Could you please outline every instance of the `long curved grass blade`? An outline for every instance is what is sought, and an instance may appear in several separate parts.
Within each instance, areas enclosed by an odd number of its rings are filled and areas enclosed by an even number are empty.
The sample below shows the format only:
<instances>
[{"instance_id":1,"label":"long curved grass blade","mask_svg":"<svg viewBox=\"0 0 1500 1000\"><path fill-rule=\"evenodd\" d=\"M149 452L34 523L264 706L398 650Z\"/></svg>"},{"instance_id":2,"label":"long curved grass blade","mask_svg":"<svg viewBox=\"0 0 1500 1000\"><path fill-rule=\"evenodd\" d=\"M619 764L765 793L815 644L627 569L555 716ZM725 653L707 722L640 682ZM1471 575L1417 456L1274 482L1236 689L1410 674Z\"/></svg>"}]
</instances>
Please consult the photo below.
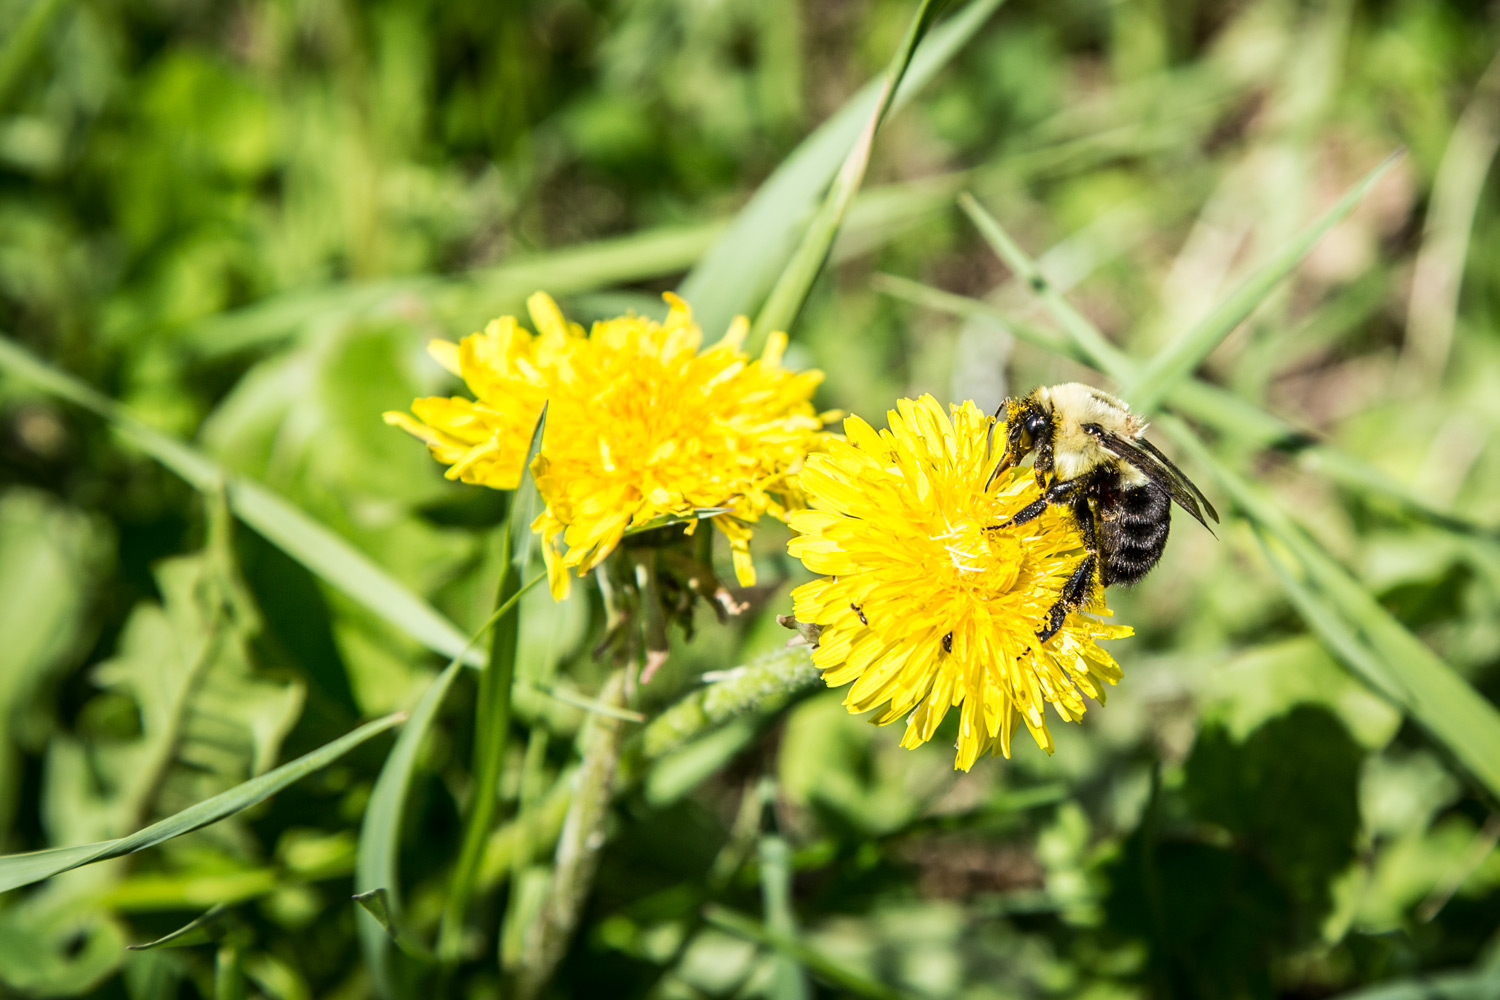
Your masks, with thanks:
<instances>
[{"instance_id":1,"label":"long curved grass blade","mask_svg":"<svg viewBox=\"0 0 1500 1000\"><path fill-rule=\"evenodd\" d=\"M328 286L289 292L198 323L180 335L178 340L200 357L210 358L273 345L306 330L322 329L411 298L427 303L446 315L487 316L518 304L541 287L559 296L670 275L689 267L724 230L726 222L715 220L694 225L663 227L625 236L525 255L494 267L448 276L431 275Z\"/></svg>"},{"instance_id":2,"label":"long curved grass blade","mask_svg":"<svg viewBox=\"0 0 1500 1000\"><path fill-rule=\"evenodd\" d=\"M1240 512L1296 560L1282 581L1304 579L1307 586L1288 590L1294 607L1346 666L1372 689L1392 700L1494 794L1500 795L1500 712L1399 622L1322 550L1279 508L1217 459L1183 423L1167 415L1157 422L1230 492ZM1012 268L1029 282L1081 352L1100 370L1126 384L1139 376L1143 368L1112 345L1048 283L1035 264L971 198L965 210L986 222L981 231Z\"/></svg>"},{"instance_id":3,"label":"long curved grass blade","mask_svg":"<svg viewBox=\"0 0 1500 1000\"><path fill-rule=\"evenodd\" d=\"M447 693L464 665L465 655L474 648L489 629L516 608L522 595L545 577L538 575L519 588L517 592L496 610L424 692L411 712L410 721L398 738L378 776L363 817L356 854L355 881L356 895L386 889L384 901L391 919L399 922L401 909L398 866L400 834L407 796L419 753ZM394 984L390 963L391 935L368 913L358 919L358 931L366 965L380 997L394 996Z\"/></svg>"},{"instance_id":4,"label":"long curved grass blade","mask_svg":"<svg viewBox=\"0 0 1500 1000\"><path fill-rule=\"evenodd\" d=\"M995 219L968 193L959 195L958 204L994 251L1019 279L1029 285L1053 315L1069 339L1089 363L1117 378L1116 372L1130 368L1134 363L1066 300L1058 289L1047 279L1038 266L1010 237Z\"/></svg>"},{"instance_id":5,"label":"long curved grass blade","mask_svg":"<svg viewBox=\"0 0 1500 1000\"><path fill-rule=\"evenodd\" d=\"M224 917L230 907L219 903L187 924L165 935L146 943L126 945L128 950L140 951L170 948L190 947L221 940L229 929Z\"/></svg>"},{"instance_id":6,"label":"long curved grass blade","mask_svg":"<svg viewBox=\"0 0 1500 1000\"><path fill-rule=\"evenodd\" d=\"M403 721L405 713L396 713L366 724L320 748L199 803L128 836L109 841L0 857L0 893L44 879L81 866L137 852L211 824L257 804L289 785L324 767L359 745Z\"/></svg>"},{"instance_id":7,"label":"long curved grass blade","mask_svg":"<svg viewBox=\"0 0 1500 1000\"><path fill-rule=\"evenodd\" d=\"M498 788L509 741L519 629L518 616L510 616L493 626L488 659L480 675L476 704L472 791L465 809L459 853L449 880L449 889L440 927L437 952L444 963L455 963L462 957L464 925L479 863L499 807ZM516 598L529 558L534 502L539 498L531 468L542 447L548 407L545 403L535 422L517 490L513 491L502 536L501 577L496 592L496 608L503 608Z\"/></svg>"},{"instance_id":8,"label":"long curved grass blade","mask_svg":"<svg viewBox=\"0 0 1500 1000\"><path fill-rule=\"evenodd\" d=\"M1397 151L1370 172L1319 219L1296 236L1207 316L1172 340L1124 386L1122 393L1141 413L1151 413L1168 396L1177 383L1192 372L1208 354L1248 317L1280 282L1287 278L1325 234L1348 216L1373 187L1403 155L1405 151Z\"/></svg>"},{"instance_id":9,"label":"long curved grass blade","mask_svg":"<svg viewBox=\"0 0 1500 1000\"><path fill-rule=\"evenodd\" d=\"M230 508L245 523L334 588L430 649L451 657L465 648L464 636L455 625L347 541L269 488L231 472L187 443L148 426L123 407L72 376L51 367L7 339L0 337L0 368L57 397L84 408L106 420L136 446L203 493L212 495L222 487ZM468 661L477 666L483 659L475 654Z\"/></svg>"},{"instance_id":10,"label":"long curved grass blade","mask_svg":"<svg viewBox=\"0 0 1500 1000\"><path fill-rule=\"evenodd\" d=\"M1358 493L1380 495L1427 521L1454 532L1494 542L1496 529L1466 520L1438 506L1416 490L1394 480L1364 460L1325 442L1247 399L1211 383L1189 376L1174 387L1168 400L1172 409L1233 439L1255 447L1274 449L1296 456L1304 466ZM921 307L965 318L976 317L998 324L1019 340L1102 371L1106 367L1074 340L1064 339L1051 330L1021 322L986 301L960 295L894 275L878 274L871 281L875 290ZM1134 363L1120 354L1121 371L1134 370ZM1045 294L1055 297L1056 287L1044 282ZM1080 314L1069 313L1086 324Z\"/></svg>"},{"instance_id":11,"label":"long curved grass blade","mask_svg":"<svg viewBox=\"0 0 1500 1000\"><path fill-rule=\"evenodd\" d=\"M915 52L936 13L935 0L921 0L904 37L889 65L875 106L845 157L821 205L812 218L754 321L749 339L751 345L760 344L771 332L789 330L823 267L846 214L863 180L873 148L875 136L887 113Z\"/></svg>"},{"instance_id":12,"label":"long curved grass blade","mask_svg":"<svg viewBox=\"0 0 1500 1000\"><path fill-rule=\"evenodd\" d=\"M1221 464L1186 426L1170 416L1156 422L1215 476L1244 514L1289 553L1306 586L1299 607L1311 627L1322 636L1330 623L1357 639L1367 655L1351 656L1348 640L1330 644L1347 666L1374 690L1392 700L1423 727L1493 795L1500 796L1500 711L1411 633L1279 508L1237 473Z\"/></svg>"},{"instance_id":13,"label":"long curved grass blade","mask_svg":"<svg viewBox=\"0 0 1500 1000\"><path fill-rule=\"evenodd\" d=\"M796 938L778 933L743 915L717 904L711 904L704 909L703 916L706 923L734 936L763 945L795 960L817 977L834 986L842 993L872 1000L904 1000L903 994L852 969Z\"/></svg>"},{"instance_id":14,"label":"long curved grass blade","mask_svg":"<svg viewBox=\"0 0 1500 1000\"><path fill-rule=\"evenodd\" d=\"M859 91L839 111L805 139L769 177L679 286L679 294L692 305L703 330L724 331L736 315L751 313L775 281L804 226L880 99L881 81L875 79ZM1004 0L977 0L931 31L910 64L890 104L896 110L928 84L976 32Z\"/></svg>"},{"instance_id":15,"label":"long curved grass blade","mask_svg":"<svg viewBox=\"0 0 1500 1000\"><path fill-rule=\"evenodd\" d=\"M1500 145L1500 53L1496 54L1480 79L1451 134L1434 180L1420 249L1413 270L1403 353L1421 367L1430 378L1442 374L1451 346L1465 264L1469 254L1471 234L1488 175Z\"/></svg>"}]
</instances>

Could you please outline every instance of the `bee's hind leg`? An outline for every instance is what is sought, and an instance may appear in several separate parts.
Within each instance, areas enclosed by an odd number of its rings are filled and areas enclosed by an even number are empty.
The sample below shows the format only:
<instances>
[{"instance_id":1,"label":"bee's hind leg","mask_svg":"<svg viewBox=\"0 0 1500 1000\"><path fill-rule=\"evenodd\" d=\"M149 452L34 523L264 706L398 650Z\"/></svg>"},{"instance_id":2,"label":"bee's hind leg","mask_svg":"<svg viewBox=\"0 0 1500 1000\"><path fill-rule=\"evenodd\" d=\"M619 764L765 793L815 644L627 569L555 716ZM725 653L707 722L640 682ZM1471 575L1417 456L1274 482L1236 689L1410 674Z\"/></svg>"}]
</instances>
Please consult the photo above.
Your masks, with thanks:
<instances>
[{"instance_id":1,"label":"bee's hind leg","mask_svg":"<svg viewBox=\"0 0 1500 1000\"><path fill-rule=\"evenodd\" d=\"M1086 604L1090 595L1099 561L1094 510L1090 496L1081 492L1071 503L1072 512L1084 539L1086 554L1063 588L1058 601L1049 609L1043 628L1037 632L1038 639L1045 643L1060 630L1069 612Z\"/></svg>"}]
</instances>

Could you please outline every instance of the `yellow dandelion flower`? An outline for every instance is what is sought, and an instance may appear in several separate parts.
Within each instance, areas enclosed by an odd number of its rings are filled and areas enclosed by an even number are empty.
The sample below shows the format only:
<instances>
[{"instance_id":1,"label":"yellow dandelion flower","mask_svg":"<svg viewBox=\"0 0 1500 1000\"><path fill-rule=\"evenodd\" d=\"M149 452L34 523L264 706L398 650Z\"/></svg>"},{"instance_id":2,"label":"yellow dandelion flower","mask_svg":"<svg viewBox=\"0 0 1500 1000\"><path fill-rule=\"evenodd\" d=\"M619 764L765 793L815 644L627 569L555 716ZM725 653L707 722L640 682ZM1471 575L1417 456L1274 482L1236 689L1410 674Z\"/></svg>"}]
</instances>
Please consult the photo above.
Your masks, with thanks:
<instances>
[{"instance_id":1,"label":"yellow dandelion flower","mask_svg":"<svg viewBox=\"0 0 1500 1000\"><path fill-rule=\"evenodd\" d=\"M475 398L426 398L414 400L411 414L388 412L384 419L425 441L450 478L506 490L517 488L534 425L545 401L549 411L543 444L532 470L546 509L531 526L542 535L552 591L559 598L567 593L570 568L583 575L608 555L628 531L662 518L692 518L702 508L729 508L712 519L730 541L737 578L748 587L755 579L749 552L750 526L766 513L782 518L802 504L796 480L805 455L828 437L810 398L823 377L819 371L792 372L780 366L786 335L773 333L760 359L752 360L740 349L749 326L741 317L720 342L700 352L702 334L685 303L669 293L666 322L629 315L596 323L590 331L566 320L552 298L539 292L527 300L536 335L512 317L502 317L458 344L434 340L429 351L450 371L463 378Z\"/></svg>"},{"instance_id":2,"label":"yellow dandelion flower","mask_svg":"<svg viewBox=\"0 0 1500 1000\"><path fill-rule=\"evenodd\" d=\"M853 415L845 420L847 442L831 442L824 454L811 456L799 479L812 508L792 513L790 552L822 577L793 590L795 618L823 627L813 658L830 687L854 682L844 702L852 713L882 708L872 721L883 725L909 714L902 746L912 748L930 739L951 707L961 710L955 766L967 771L985 749L1009 756L1018 719L1049 754L1054 749L1043 711L1048 702L1062 719L1076 722L1085 711L1084 695L1103 703L1106 689L1121 677L1120 667L1096 642L1132 634L1132 630L1074 611L1051 639L1040 643L1037 632L1084 553L1081 535L1063 511L1053 507L1026 525L990 530L1040 495L1031 471L1011 469L984 488L1001 455L990 448L991 420L970 403L952 407L951 418L931 396L900 400L882 432ZM1088 610L1108 616L1100 593Z\"/></svg>"}]
</instances>

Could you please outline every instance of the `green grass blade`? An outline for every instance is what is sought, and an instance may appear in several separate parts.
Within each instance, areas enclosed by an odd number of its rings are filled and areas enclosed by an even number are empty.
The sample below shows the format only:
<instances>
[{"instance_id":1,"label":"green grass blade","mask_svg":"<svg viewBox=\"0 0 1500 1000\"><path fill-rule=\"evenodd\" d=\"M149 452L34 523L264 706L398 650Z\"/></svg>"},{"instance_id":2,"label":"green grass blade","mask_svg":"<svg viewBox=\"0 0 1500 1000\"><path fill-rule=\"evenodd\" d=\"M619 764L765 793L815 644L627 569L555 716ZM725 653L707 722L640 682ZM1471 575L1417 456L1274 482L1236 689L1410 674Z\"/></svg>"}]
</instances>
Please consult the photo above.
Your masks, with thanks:
<instances>
[{"instance_id":1,"label":"green grass blade","mask_svg":"<svg viewBox=\"0 0 1500 1000\"><path fill-rule=\"evenodd\" d=\"M1391 698L1492 793L1500 796L1500 712L1422 643L1314 543L1278 506L1261 496L1236 473L1224 466L1184 424L1168 415L1157 422L1229 491L1240 511L1275 542L1296 557L1298 574L1283 574L1283 582L1303 577L1310 585L1289 595L1295 607L1352 672L1379 693ZM1019 276L1028 281L1080 352L1107 374L1121 382L1131 382L1143 369L1114 346L1047 281L1035 264L971 198L965 208L986 238Z\"/></svg>"},{"instance_id":2,"label":"green grass blade","mask_svg":"<svg viewBox=\"0 0 1500 1000\"><path fill-rule=\"evenodd\" d=\"M184 810L126 837L103 842L0 857L0 893L38 881L78 867L140 851L211 824L257 804L289 785L324 767L371 738L403 721L406 717L402 712L370 722L322 747Z\"/></svg>"},{"instance_id":3,"label":"green grass blade","mask_svg":"<svg viewBox=\"0 0 1500 1000\"><path fill-rule=\"evenodd\" d=\"M140 951L170 948L190 947L221 940L228 931L228 922L223 919L230 907L221 904L213 907L187 924L165 935L146 943L127 945L128 950Z\"/></svg>"},{"instance_id":4,"label":"green grass blade","mask_svg":"<svg viewBox=\"0 0 1500 1000\"><path fill-rule=\"evenodd\" d=\"M1429 522L1454 532L1493 542L1496 529L1457 516L1437 506L1420 493L1396 481L1367 462L1336 447L1320 441L1292 423L1219 386L1189 377L1176 384L1169 399L1172 409L1227 436L1256 447L1271 448L1297 455L1304 466L1358 493L1380 495ZM1018 321L986 301L958 295L901 277L880 274L871 283L876 290L919 306L965 318L977 317L1000 324L1017 339L1107 373L1135 373L1139 366L1094 331L1089 321L1064 300L1056 287L1036 271L1030 286L1048 303L1060 325L1070 323L1090 331L1081 338L1086 344L1095 336L1103 343L1095 354L1075 337L1067 340L1051 331ZM1035 268L1022 254L1022 267ZM1007 248L1015 245L1001 232Z\"/></svg>"},{"instance_id":5,"label":"green grass blade","mask_svg":"<svg viewBox=\"0 0 1500 1000\"><path fill-rule=\"evenodd\" d=\"M679 294L692 305L699 323L713 337L725 330L736 315L751 313L776 280L802 230L880 99L881 81L871 81L801 144L770 176L679 286ZM890 105L894 111L927 85L975 33L1004 0L977 0L931 31L909 67Z\"/></svg>"},{"instance_id":6,"label":"green grass blade","mask_svg":"<svg viewBox=\"0 0 1500 1000\"><path fill-rule=\"evenodd\" d=\"M498 789L509 739L519 631L519 615L510 615L493 625L488 660L481 673L477 693L471 793L466 805L459 854L450 877L448 894L439 932L437 953L444 963L457 963L462 957L465 920L483 850L499 809ZM541 449L548 412L545 403L535 422L518 487L512 493L505 526L501 529L501 577L497 587L495 608L505 608L518 597L522 573L529 559L533 499L538 498L531 467Z\"/></svg>"},{"instance_id":7,"label":"green grass blade","mask_svg":"<svg viewBox=\"0 0 1500 1000\"><path fill-rule=\"evenodd\" d=\"M994 218L970 194L959 195L958 204L994 251L1019 279L1029 285L1053 315L1069 339L1090 363L1117 379L1121 377L1118 373L1132 366L1133 362L1065 299L1062 294L1042 273L1036 263L1015 243Z\"/></svg>"},{"instance_id":8,"label":"green grass blade","mask_svg":"<svg viewBox=\"0 0 1500 1000\"><path fill-rule=\"evenodd\" d=\"M1238 474L1222 465L1184 424L1172 417L1161 417L1157 423L1216 477L1243 513L1296 560L1310 592L1318 597L1322 613L1304 617L1320 636L1329 625L1321 617L1337 618L1344 635L1354 635L1375 656L1351 656L1347 639L1333 646L1333 651L1373 689L1393 700L1493 794L1500 797L1500 711L1410 632L1281 510Z\"/></svg>"},{"instance_id":9,"label":"green grass blade","mask_svg":"<svg viewBox=\"0 0 1500 1000\"><path fill-rule=\"evenodd\" d=\"M813 974L836 988L840 993L872 1000L903 1000L903 994L846 966L797 938L780 934L743 915L716 904L711 904L704 909L703 917L706 923L731 935L766 946L795 960Z\"/></svg>"},{"instance_id":10,"label":"green grass blade","mask_svg":"<svg viewBox=\"0 0 1500 1000\"><path fill-rule=\"evenodd\" d=\"M1296 236L1207 316L1172 340L1123 387L1122 395L1141 413L1153 412L1180 381L1188 375L1261 304L1273 289L1289 276L1325 234L1348 216L1371 189L1403 155L1399 150L1375 168L1319 219Z\"/></svg>"},{"instance_id":11,"label":"green grass blade","mask_svg":"<svg viewBox=\"0 0 1500 1000\"><path fill-rule=\"evenodd\" d=\"M432 650L451 657L466 647L463 635L450 621L343 538L267 487L232 473L185 442L149 427L120 405L75 378L49 366L7 339L0 338L0 371L8 372L59 398L83 407L106 420L137 447L199 490L210 495L222 487L232 510L241 520L331 586ZM476 655L469 660L477 666L483 659Z\"/></svg>"},{"instance_id":12,"label":"green grass blade","mask_svg":"<svg viewBox=\"0 0 1500 1000\"><path fill-rule=\"evenodd\" d=\"M821 205L811 220L755 319L749 338L751 345L762 343L771 332L790 328L825 263L846 214L863 180L873 148L876 134L890 108L896 92L916 50L936 14L934 0L921 0L904 37L889 65L875 106L846 156Z\"/></svg>"},{"instance_id":13,"label":"green grass blade","mask_svg":"<svg viewBox=\"0 0 1500 1000\"><path fill-rule=\"evenodd\" d=\"M443 314L477 321L501 311L518 308L530 293L544 288L557 297L672 275L691 266L725 229L726 222L716 220L695 225L662 227L625 236L524 255L498 266L451 276L422 276L363 283L349 283L288 292L197 323L180 335L178 340L196 355L206 359L273 346L297 335L299 331L315 332L346 322L351 318L414 298L432 305Z\"/></svg>"},{"instance_id":14,"label":"green grass blade","mask_svg":"<svg viewBox=\"0 0 1500 1000\"><path fill-rule=\"evenodd\" d=\"M525 584L491 616L423 693L380 771L364 814L356 853L355 888L357 895L385 888L385 902L392 920L400 921L399 865L400 834L410 785L420 751L446 695L462 668L465 656L492 626L514 610L525 592L546 577L538 575ZM368 913L358 919L358 932L366 965L380 997L395 995L390 965L391 935Z\"/></svg>"},{"instance_id":15,"label":"green grass blade","mask_svg":"<svg viewBox=\"0 0 1500 1000\"><path fill-rule=\"evenodd\" d=\"M387 933L393 943L407 955L425 964L435 963L435 957L399 925L390 909L388 890L383 887L354 895L352 899L374 918Z\"/></svg>"}]
</instances>

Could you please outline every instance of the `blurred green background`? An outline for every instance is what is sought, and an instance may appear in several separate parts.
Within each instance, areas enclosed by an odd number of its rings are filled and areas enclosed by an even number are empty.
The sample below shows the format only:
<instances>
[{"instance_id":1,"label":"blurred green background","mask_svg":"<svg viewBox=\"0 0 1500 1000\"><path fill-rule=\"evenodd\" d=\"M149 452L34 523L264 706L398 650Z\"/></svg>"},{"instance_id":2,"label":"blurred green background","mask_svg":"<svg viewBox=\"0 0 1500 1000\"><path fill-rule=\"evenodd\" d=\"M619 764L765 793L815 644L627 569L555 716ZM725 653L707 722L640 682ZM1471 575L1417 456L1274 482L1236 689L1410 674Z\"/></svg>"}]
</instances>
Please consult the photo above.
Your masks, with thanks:
<instances>
[{"instance_id":1,"label":"blurred green background","mask_svg":"<svg viewBox=\"0 0 1500 1000\"><path fill-rule=\"evenodd\" d=\"M468 630L491 610L504 497L455 483L379 414L450 384L422 350L430 337L459 338L544 287L578 319L658 307L774 168L888 61L913 10L905 0L511 0L497 4L292 0L0 0L0 333L223 464L282 493ZM787 361L828 373L819 402L875 421L902 394L996 405L1008 391L1099 374L1010 338L999 320L912 304L909 279L987 301L1023 322L1049 323L953 204L970 190L1119 345L1144 358L1196 321L1397 146L1409 153L1199 372L1313 437L1258 438L1204 429L1217 454L1263 484L1387 610L1493 703L1500 691L1500 399L1500 178L1500 10L1486 1L1010 0L883 129L859 200L797 326ZM747 715L626 775L592 898L551 995L587 997L1492 997L1500 994L1500 823L1493 794L1310 634L1246 524L1229 519L1216 540L1182 517L1159 570L1110 602L1139 637L1114 645L1126 679L1079 727L1055 724L1056 756L1029 747L956 776L943 739L914 752L844 711L835 691ZM122 836L413 701L442 665L435 654L331 587L97 418L19 379L0 376L0 849L13 852ZM252 810L153 850L0 896L0 995L370 997L350 900L358 823L391 739L383 736ZM599 618L586 593L558 606L536 590L522 604L516 739L501 793L539 820L491 843L469 958L430 995L498 996L498 914L547 863L563 805L521 779L565 775L585 712L559 695L597 690ZM421 757L400 846L409 921L426 938L442 908L472 738L473 680L461 677ZM715 671L782 647L794 567L777 524L756 533L762 585L746 618L683 638L638 707L649 717ZM128 953L222 903L211 944ZM1364 490L1303 446L1328 441L1388 485ZM763 912L795 941L755 939ZM704 311L709 339L729 320Z\"/></svg>"}]
</instances>

